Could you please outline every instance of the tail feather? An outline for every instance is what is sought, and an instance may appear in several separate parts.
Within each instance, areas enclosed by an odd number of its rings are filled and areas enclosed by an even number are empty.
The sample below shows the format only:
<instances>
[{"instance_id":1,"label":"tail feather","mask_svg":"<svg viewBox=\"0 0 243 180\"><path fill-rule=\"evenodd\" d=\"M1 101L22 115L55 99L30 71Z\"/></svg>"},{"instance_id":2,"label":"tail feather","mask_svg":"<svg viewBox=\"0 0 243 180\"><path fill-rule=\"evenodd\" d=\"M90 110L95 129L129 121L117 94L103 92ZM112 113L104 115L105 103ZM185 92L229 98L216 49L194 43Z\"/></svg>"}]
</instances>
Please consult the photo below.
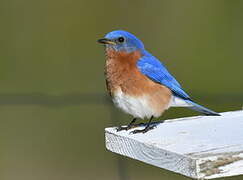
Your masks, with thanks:
<instances>
[{"instance_id":1,"label":"tail feather","mask_svg":"<svg viewBox=\"0 0 243 180\"><path fill-rule=\"evenodd\" d=\"M220 114L204 107L190 100L185 100L188 104L193 105L188 107L189 108L193 110L197 111L206 115L213 116L220 116Z\"/></svg>"}]
</instances>

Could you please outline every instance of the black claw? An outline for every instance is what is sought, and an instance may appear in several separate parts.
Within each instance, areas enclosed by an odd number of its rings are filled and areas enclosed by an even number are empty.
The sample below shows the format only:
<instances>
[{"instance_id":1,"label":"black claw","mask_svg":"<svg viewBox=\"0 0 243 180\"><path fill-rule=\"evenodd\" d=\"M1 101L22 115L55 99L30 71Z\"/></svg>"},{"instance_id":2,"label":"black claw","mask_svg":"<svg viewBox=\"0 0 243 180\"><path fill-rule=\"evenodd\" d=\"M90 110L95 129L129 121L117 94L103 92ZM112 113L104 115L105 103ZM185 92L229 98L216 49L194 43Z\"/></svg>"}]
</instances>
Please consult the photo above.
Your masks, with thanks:
<instances>
[{"instance_id":1,"label":"black claw","mask_svg":"<svg viewBox=\"0 0 243 180\"><path fill-rule=\"evenodd\" d=\"M135 124L136 118L133 118L131 122L126 126L120 126L116 129L118 133L118 131L126 130L126 131L130 129L135 127L134 122Z\"/></svg>"},{"instance_id":2,"label":"black claw","mask_svg":"<svg viewBox=\"0 0 243 180\"><path fill-rule=\"evenodd\" d=\"M124 126L120 126L116 129L118 133L118 131L126 130L126 131L131 129L134 128L141 126L144 126L145 124L144 123L134 124L136 120L136 118L135 118L128 124L130 125ZM130 133L134 134L141 133L145 133L149 131L150 130L154 129L157 126L155 125L151 125L151 122L153 118L153 115L149 120L149 122L147 123L144 129L131 131Z\"/></svg>"},{"instance_id":3,"label":"black claw","mask_svg":"<svg viewBox=\"0 0 243 180\"><path fill-rule=\"evenodd\" d=\"M116 128L117 132L124 130L129 130L129 127L127 126L120 126Z\"/></svg>"},{"instance_id":4,"label":"black claw","mask_svg":"<svg viewBox=\"0 0 243 180\"><path fill-rule=\"evenodd\" d=\"M131 131L132 134L143 133L145 133L155 128L157 126L155 125L149 125L151 126L146 126L144 129Z\"/></svg>"},{"instance_id":5,"label":"black claw","mask_svg":"<svg viewBox=\"0 0 243 180\"><path fill-rule=\"evenodd\" d=\"M144 126L146 124L142 123L138 123L140 124L130 124L127 126L120 126L116 128L117 132L124 130L126 130L126 131L140 126Z\"/></svg>"}]
</instances>

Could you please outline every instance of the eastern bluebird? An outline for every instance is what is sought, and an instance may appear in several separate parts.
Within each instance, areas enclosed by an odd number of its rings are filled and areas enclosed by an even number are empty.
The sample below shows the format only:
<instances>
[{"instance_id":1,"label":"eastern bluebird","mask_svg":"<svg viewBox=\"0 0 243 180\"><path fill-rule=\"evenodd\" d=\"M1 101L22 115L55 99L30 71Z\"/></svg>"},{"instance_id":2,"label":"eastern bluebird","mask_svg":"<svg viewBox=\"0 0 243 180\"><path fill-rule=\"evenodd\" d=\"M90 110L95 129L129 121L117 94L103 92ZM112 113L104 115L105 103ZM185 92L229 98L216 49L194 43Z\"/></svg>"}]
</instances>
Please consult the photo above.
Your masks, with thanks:
<instances>
[{"instance_id":1,"label":"eastern bluebird","mask_svg":"<svg viewBox=\"0 0 243 180\"><path fill-rule=\"evenodd\" d=\"M155 57L148 52L144 47L142 41L130 33L122 30L117 30L109 33L103 39L99 39L98 42L104 44L105 46L106 61L105 70L107 89L115 105L123 111L133 116L134 117L128 126L118 128L118 130L127 130L137 126L133 123L135 123L137 117L143 119L147 118L150 120L144 129L131 131L134 133L146 132L154 127L150 125L153 117L158 117L162 115L162 113L170 107L186 107L204 114L206 115L219 116L219 114L196 103L195 103L183 89L176 79L171 75L163 64Z\"/></svg>"}]
</instances>

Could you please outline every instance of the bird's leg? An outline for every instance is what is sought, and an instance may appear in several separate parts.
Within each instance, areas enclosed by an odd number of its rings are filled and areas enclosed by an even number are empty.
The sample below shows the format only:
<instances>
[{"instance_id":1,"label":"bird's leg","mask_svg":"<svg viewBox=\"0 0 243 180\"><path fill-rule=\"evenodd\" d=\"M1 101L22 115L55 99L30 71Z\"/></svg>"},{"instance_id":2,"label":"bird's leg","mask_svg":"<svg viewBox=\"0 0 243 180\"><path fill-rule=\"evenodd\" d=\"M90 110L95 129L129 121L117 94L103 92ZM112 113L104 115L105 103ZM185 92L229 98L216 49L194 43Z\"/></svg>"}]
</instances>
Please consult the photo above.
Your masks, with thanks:
<instances>
[{"instance_id":1,"label":"bird's leg","mask_svg":"<svg viewBox=\"0 0 243 180\"><path fill-rule=\"evenodd\" d=\"M126 130L128 130L132 128L133 128L138 126L134 124L136 120L136 118L133 118L131 122L126 126L119 126L117 129L117 131Z\"/></svg>"},{"instance_id":2,"label":"bird's leg","mask_svg":"<svg viewBox=\"0 0 243 180\"><path fill-rule=\"evenodd\" d=\"M141 133L145 133L152 129L153 129L157 126L153 125L151 125L151 122L153 118L153 116L152 116L147 124L144 129L139 130L135 130L131 132L132 134Z\"/></svg>"}]
</instances>

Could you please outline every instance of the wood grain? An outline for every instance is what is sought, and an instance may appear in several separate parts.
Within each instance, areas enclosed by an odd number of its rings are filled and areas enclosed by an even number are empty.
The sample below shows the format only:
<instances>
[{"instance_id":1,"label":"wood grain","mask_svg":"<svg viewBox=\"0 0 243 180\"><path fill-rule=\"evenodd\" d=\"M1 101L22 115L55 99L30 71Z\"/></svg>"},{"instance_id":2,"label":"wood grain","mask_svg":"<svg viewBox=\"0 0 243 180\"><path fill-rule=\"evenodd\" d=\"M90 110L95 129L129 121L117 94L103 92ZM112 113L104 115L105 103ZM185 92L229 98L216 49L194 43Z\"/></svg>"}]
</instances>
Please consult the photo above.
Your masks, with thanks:
<instances>
[{"instance_id":1,"label":"wood grain","mask_svg":"<svg viewBox=\"0 0 243 180\"><path fill-rule=\"evenodd\" d=\"M116 128L106 128L105 132L106 142L106 148L111 151L156 166L197 179L209 179L243 174L243 111L235 111L233 112L229 112L221 113L222 116L200 116L168 120L164 123L158 124L156 129L150 131L144 134L131 134L127 131L116 132Z\"/></svg>"}]
</instances>

